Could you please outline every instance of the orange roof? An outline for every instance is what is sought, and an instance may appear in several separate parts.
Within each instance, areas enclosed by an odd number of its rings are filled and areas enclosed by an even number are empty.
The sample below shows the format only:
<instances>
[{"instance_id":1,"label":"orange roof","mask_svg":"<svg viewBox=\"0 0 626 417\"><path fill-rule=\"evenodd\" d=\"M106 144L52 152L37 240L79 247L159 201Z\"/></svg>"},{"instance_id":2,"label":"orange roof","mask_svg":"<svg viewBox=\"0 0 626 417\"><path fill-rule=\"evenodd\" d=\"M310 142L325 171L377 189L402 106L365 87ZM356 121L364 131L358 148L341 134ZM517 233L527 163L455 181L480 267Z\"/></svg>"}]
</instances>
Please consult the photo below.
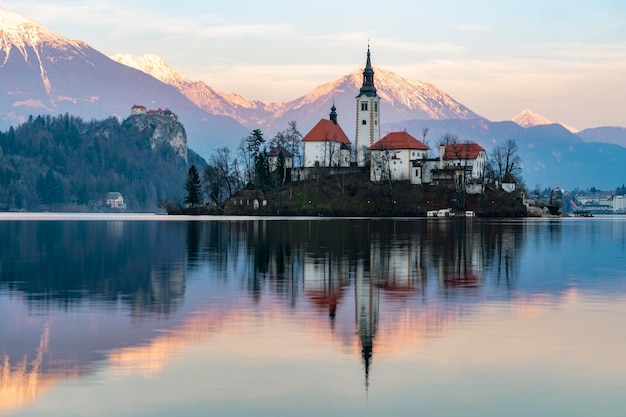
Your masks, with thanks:
<instances>
[{"instance_id":1,"label":"orange roof","mask_svg":"<svg viewBox=\"0 0 626 417\"><path fill-rule=\"evenodd\" d=\"M427 150L430 148L406 132L391 132L370 147L370 150L386 150L409 149Z\"/></svg>"},{"instance_id":2,"label":"orange roof","mask_svg":"<svg viewBox=\"0 0 626 417\"><path fill-rule=\"evenodd\" d=\"M339 125L328 119L322 119L303 137L302 142L319 141L329 141L347 144L352 144Z\"/></svg>"},{"instance_id":3,"label":"orange roof","mask_svg":"<svg viewBox=\"0 0 626 417\"><path fill-rule=\"evenodd\" d=\"M481 151L486 151L481 146L475 143L457 143L446 146L444 155L444 159L476 159Z\"/></svg>"}]
</instances>

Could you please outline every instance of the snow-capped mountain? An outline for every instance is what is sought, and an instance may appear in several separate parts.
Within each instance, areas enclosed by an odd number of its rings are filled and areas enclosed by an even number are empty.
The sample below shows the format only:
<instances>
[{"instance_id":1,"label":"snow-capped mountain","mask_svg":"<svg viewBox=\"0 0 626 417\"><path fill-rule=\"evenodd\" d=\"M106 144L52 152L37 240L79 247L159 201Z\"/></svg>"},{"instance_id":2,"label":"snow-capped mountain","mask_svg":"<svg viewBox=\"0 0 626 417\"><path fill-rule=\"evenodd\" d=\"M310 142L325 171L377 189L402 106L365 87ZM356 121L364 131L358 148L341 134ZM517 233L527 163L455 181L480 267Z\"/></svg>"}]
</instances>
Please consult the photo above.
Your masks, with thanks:
<instances>
[{"instance_id":1,"label":"snow-capped mountain","mask_svg":"<svg viewBox=\"0 0 626 417\"><path fill-rule=\"evenodd\" d=\"M301 131L307 132L320 118L325 118L334 103L342 120L344 129L350 137L354 129L354 124L347 121L347 117L353 117L355 109L355 98L362 84L362 68L333 81L320 86L304 96L293 100L275 103L265 103L247 100L239 95L215 91L201 81L194 82L183 74L173 69L161 58L151 55L136 57L125 55L114 55L114 60L145 72L175 87L200 107L210 112L234 118L251 129L260 128L269 134L287 127L288 123L293 120L297 121ZM382 102L381 109L384 122L394 122L410 119L447 119L451 118L470 119L481 117L431 84L406 79L390 71L375 67L375 83Z\"/></svg>"},{"instance_id":2,"label":"snow-capped mountain","mask_svg":"<svg viewBox=\"0 0 626 417\"><path fill-rule=\"evenodd\" d=\"M248 129L231 118L211 114L199 108L176 89L143 72L128 67L112 60L83 42L64 38L31 20L0 8L0 128L4 129L22 122L31 115L68 113L85 118L106 118L113 115L122 119L128 116L133 105L140 104L150 108L170 108L185 126L190 147L199 152L212 149L217 141L234 142L247 133Z\"/></svg>"},{"instance_id":3,"label":"snow-capped mountain","mask_svg":"<svg viewBox=\"0 0 626 417\"><path fill-rule=\"evenodd\" d=\"M267 119L271 118L271 111L272 105L267 105L259 101L248 100L238 95L230 93L217 92L202 81L193 81L180 72L171 68L169 64L159 57L154 55L148 54L137 57L131 55L117 54L110 57L117 62L144 72L176 88L199 107L212 114L230 117L238 121L251 129L264 125Z\"/></svg>"},{"instance_id":4,"label":"snow-capped mountain","mask_svg":"<svg viewBox=\"0 0 626 417\"><path fill-rule=\"evenodd\" d=\"M525 128L537 126L542 125L548 125L554 123L549 120L529 109L525 109L513 118L512 121Z\"/></svg>"},{"instance_id":5,"label":"snow-capped mountain","mask_svg":"<svg viewBox=\"0 0 626 417\"><path fill-rule=\"evenodd\" d=\"M516 123L522 127L527 128L538 126L554 124L556 123L549 120L533 111L529 109L525 109L511 120ZM559 124L572 133L576 133L579 131L577 129L560 123Z\"/></svg>"}]
</instances>

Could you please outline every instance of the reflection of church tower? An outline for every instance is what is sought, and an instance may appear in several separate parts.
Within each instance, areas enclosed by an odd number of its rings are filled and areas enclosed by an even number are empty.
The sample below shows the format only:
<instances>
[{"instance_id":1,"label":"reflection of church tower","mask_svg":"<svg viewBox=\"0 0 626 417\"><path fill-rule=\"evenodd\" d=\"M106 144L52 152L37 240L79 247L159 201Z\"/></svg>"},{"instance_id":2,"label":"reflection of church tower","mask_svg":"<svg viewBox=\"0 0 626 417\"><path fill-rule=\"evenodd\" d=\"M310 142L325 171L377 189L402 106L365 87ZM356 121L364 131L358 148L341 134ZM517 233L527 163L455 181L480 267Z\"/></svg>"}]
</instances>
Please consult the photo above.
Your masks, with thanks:
<instances>
[{"instance_id":1,"label":"reflection of church tower","mask_svg":"<svg viewBox=\"0 0 626 417\"><path fill-rule=\"evenodd\" d=\"M380 126L379 101L374 84L374 72L371 64L370 55L370 50L368 45L366 66L363 72L363 83L359 94L356 98L356 120L355 157L358 166L365 166L365 159L362 147L368 147L372 145L380 139Z\"/></svg>"},{"instance_id":2,"label":"reflection of church tower","mask_svg":"<svg viewBox=\"0 0 626 417\"><path fill-rule=\"evenodd\" d=\"M362 358L364 363L366 383L366 387L368 386L369 370L372 361L373 349L373 340L375 336L377 327L379 311L379 289L374 285L368 265L367 271L363 262L359 261L356 266L355 275L355 297L356 319L357 328L362 348Z\"/></svg>"}]
</instances>

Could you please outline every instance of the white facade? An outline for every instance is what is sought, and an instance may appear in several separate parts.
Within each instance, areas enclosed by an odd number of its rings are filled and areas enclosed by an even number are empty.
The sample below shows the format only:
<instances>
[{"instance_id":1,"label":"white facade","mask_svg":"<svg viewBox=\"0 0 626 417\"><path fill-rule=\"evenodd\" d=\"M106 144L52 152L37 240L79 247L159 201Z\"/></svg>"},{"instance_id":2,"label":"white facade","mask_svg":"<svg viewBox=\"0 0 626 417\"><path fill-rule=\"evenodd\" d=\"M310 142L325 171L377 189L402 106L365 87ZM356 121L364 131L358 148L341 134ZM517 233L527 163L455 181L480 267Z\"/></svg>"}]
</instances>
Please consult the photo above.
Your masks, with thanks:
<instances>
[{"instance_id":1,"label":"white facade","mask_svg":"<svg viewBox=\"0 0 626 417\"><path fill-rule=\"evenodd\" d=\"M617 195L614 197L613 204L613 211L618 212L622 212L626 211L626 205L624 195Z\"/></svg>"},{"instance_id":2,"label":"white facade","mask_svg":"<svg viewBox=\"0 0 626 417\"><path fill-rule=\"evenodd\" d=\"M400 181L409 180L414 184L421 184L423 171L422 161L426 158L426 150L406 149L398 149L394 150L371 150L371 158L370 177L371 181L376 182L384 181L389 179L392 181Z\"/></svg>"},{"instance_id":3,"label":"white facade","mask_svg":"<svg viewBox=\"0 0 626 417\"><path fill-rule=\"evenodd\" d=\"M365 161L363 147L369 147L375 143L380 139L380 113L379 111L380 101L378 96L367 96L363 95L356 98L357 113L356 111L357 123L355 146L356 160L358 166L365 166Z\"/></svg>"},{"instance_id":4,"label":"white facade","mask_svg":"<svg viewBox=\"0 0 626 417\"><path fill-rule=\"evenodd\" d=\"M329 140L324 141L311 141L303 142L304 156L304 167L350 167L350 151L349 147L342 146L342 143Z\"/></svg>"}]
</instances>

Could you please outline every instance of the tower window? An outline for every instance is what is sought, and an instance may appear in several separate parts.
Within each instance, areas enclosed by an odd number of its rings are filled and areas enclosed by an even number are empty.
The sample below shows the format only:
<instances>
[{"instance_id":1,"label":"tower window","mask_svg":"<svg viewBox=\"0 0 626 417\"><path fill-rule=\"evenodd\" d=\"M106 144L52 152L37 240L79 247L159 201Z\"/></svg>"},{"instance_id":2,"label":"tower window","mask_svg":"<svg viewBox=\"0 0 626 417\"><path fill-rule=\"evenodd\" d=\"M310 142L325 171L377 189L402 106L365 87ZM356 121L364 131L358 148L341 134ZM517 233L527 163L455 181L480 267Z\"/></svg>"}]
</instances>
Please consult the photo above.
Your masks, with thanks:
<instances>
[{"instance_id":1,"label":"tower window","mask_svg":"<svg viewBox=\"0 0 626 417\"><path fill-rule=\"evenodd\" d=\"M364 120L366 119L362 120L362 125L366 125L366 120Z\"/></svg>"},{"instance_id":2,"label":"tower window","mask_svg":"<svg viewBox=\"0 0 626 417\"><path fill-rule=\"evenodd\" d=\"M361 102L361 111L367 111L368 109L368 103L366 102Z\"/></svg>"},{"instance_id":3,"label":"tower window","mask_svg":"<svg viewBox=\"0 0 626 417\"><path fill-rule=\"evenodd\" d=\"M374 102L374 111L377 112L378 112L378 102Z\"/></svg>"}]
</instances>

